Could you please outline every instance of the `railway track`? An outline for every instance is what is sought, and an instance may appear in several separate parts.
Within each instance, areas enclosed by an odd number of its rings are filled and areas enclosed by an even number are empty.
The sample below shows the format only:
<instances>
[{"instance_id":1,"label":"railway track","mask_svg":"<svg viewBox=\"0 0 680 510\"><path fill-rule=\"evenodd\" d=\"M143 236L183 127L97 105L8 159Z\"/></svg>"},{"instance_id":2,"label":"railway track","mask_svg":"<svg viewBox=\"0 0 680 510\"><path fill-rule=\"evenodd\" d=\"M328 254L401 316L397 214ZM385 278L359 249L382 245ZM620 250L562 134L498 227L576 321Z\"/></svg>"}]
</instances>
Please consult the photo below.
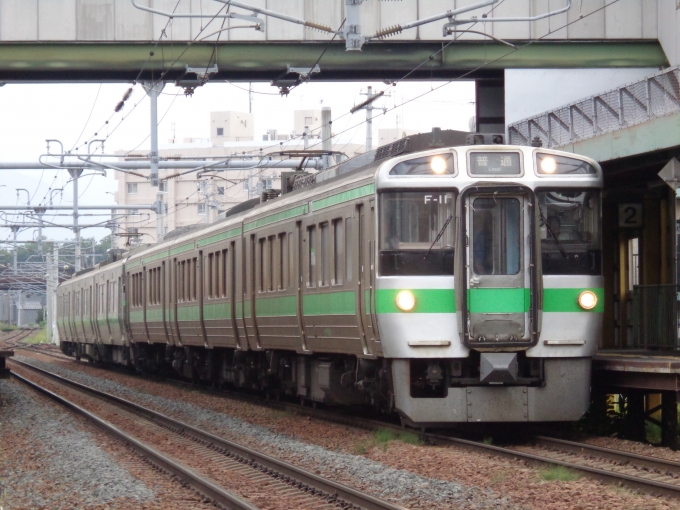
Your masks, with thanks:
<instances>
[{"instance_id":1,"label":"railway track","mask_svg":"<svg viewBox=\"0 0 680 510\"><path fill-rule=\"evenodd\" d=\"M22 362L12 360L24 375L12 371L15 377L84 416L130 445L149 460L152 464L176 477L196 490L206 498L226 508L251 509L257 508L257 501L276 501L278 505L292 508L327 509L336 508L378 510L397 510L402 508L376 498L237 444L128 401L75 382ZM60 388L59 395L35 380L34 375L48 382L47 386ZM236 486L237 491L225 488Z\"/></svg>"},{"instance_id":2,"label":"railway track","mask_svg":"<svg viewBox=\"0 0 680 510\"><path fill-rule=\"evenodd\" d=\"M19 342L29 336L35 329L18 329L10 333L10 335L0 339L0 347L5 348L20 348Z\"/></svg>"},{"instance_id":3,"label":"railway track","mask_svg":"<svg viewBox=\"0 0 680 510\"><path fill-rule=\"evenodd\" d=\"M680 496L680 463L665 460L657 457L640 455L612 449L599 447L580 442L542 436L533 437L531 443L505 446L484 443L441 434L423 433L423 437L430 443L445 446L453 446L465 449L513 459L521 459L533 464L539 464L551 466L559 465L576 471L589 478L657 495L670 496L675 498ZM169 380L174 384L193 389L254 402L273 408L290 411L322 420L366 430L390 429L396 431L405 430L400 425L384 421L359 417L317 408L312 408L289 402L273 400L232 391L214 390L181 381Z\"/></svg>"}]
</instances>

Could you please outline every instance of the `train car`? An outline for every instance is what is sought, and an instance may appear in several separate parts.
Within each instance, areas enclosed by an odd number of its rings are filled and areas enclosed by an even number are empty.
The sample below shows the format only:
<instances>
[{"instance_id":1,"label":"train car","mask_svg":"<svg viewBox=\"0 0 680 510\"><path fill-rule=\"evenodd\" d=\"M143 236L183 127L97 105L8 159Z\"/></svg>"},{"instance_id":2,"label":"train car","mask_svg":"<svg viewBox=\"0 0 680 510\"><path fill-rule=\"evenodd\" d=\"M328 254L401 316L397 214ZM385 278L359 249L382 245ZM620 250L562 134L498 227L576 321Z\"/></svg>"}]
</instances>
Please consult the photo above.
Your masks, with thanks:
<instances>
[{"instance_id":1,"label":"train car","mask_svg":"<svg viewBox=\"0 0 680 510\"><path fill-rule=\"evenodd\" d=\"M398 412L405 424L421 427L470 422L534 422L579 420L589 405L590 364L601 335L603 292L601 265L601 170L595 160L540 148L491 144L436 148L377 159L357 168L351 162L298 180L308 185L261 203L240 205L220 221L205 228L133 252L64 283L58 289L59 332L64 353L105 362L127 363L145 371L172 371L188 378L300 398L305 401L344 405L370 404L388 413Z\"/></svg>"}]
</instances>

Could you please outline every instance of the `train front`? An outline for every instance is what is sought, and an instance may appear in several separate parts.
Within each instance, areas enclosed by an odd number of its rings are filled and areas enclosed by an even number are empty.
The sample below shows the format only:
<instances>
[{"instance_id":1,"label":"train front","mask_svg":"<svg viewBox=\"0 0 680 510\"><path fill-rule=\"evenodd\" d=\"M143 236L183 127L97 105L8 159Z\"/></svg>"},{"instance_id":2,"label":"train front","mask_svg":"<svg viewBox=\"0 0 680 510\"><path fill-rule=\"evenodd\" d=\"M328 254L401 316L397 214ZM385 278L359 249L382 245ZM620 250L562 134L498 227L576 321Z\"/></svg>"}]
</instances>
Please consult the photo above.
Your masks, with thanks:
<instances>
[{"instance_id":1,"label":"train front","mask_svg":"<svg viewBox=\"0 0 680 510\"><path fill-rule=\"evenodd\" d=\"M469 146L400 157L381 167L377 176L378 206L377 274L375 282L375 308L384 355L391 360L394 404L405 422L418 426L434 426L460 422L575 421L583 415L589 406L590 364L601 335L603 303L603 280L601 274L601 170L594 161L564 153L528 147L494 146Z\"/></svg>"}]
</instances>

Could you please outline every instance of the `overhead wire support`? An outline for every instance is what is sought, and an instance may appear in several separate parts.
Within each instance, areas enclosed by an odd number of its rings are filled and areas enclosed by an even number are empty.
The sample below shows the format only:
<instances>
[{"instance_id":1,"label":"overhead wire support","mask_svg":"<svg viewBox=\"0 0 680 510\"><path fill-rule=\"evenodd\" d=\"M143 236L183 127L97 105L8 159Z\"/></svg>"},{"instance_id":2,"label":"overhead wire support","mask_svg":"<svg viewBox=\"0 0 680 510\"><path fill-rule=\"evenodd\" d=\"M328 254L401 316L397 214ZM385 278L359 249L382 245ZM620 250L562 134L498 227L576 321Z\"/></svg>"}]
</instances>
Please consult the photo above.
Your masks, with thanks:
<instances>
[{"instance_id":1,"label":"overhead wire support","mask_svg":"<svg viewBox=\"0 0 680 510\"><path fill-rule=\"evenodd\" d=\"M168 17L169 18L206 18L210 17L219 18L232 18L250 21L256 24L256 30L260 31L264 31L265 27L265 21L256 16L262 15L305 26L328 33L336 33L330 27L290 16L264 8L256 7L244 3L231 0L214 0L230 7L235 7L250 11L253 15L247 15L231 12L215 15L199 13L184 13L168 12L141 5L135 0L131 0L133 6L141 10Z\"/></svg>"}]
</instances>

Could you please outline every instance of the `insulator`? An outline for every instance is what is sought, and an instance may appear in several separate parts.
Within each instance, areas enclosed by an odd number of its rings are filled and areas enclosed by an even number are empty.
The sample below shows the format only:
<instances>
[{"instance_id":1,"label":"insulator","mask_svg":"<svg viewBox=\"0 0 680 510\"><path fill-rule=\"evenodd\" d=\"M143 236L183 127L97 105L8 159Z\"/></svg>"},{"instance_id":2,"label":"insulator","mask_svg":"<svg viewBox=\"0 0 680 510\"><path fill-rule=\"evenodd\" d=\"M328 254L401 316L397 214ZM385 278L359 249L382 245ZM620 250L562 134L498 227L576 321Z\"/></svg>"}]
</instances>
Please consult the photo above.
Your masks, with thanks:
<instances>
[{"instance_id":1,"label":"insulator","mask_svg":"<svg viewBox=\"0 0 680 510\"><path fill-rule=\"evenodd\" d=\"M124 94L122 100L123 102L128 100L131 95L133 90L131 86Z\"/></svg>"},{"instance_id":2,"label":"insulator","mask_svg":"<svg viewBox=\"0 0 680 510\"><path fill-rule=\"evenodd\" d=\"M324 32L334 33L334 30L330 27L312 22L306 21L304 26Z\"/></svg>"},{"instance_id":3,"label":"insulator","mask_svg":"<svg viewBox=\"0 0 680 510\"><path fill-rule=\"evenodd\" d=\"M120 101L116 106L115 105L114 112L118 113L117 112L121 111L124 105L124 101Z\"/></svg>"},{"instance_id":4,"label":"insulator","mask_svg":"<svg viewBox=\"0 0 680 510\"><path fill-rule=\"evenodd\" d=\"M381 30L376 33L374 37L378 39L382 39L388 37L392 35L397 34L402 32L402 26L400 25L394 25L396 26L386 28Z\"/></svg>"}]
</instances>

